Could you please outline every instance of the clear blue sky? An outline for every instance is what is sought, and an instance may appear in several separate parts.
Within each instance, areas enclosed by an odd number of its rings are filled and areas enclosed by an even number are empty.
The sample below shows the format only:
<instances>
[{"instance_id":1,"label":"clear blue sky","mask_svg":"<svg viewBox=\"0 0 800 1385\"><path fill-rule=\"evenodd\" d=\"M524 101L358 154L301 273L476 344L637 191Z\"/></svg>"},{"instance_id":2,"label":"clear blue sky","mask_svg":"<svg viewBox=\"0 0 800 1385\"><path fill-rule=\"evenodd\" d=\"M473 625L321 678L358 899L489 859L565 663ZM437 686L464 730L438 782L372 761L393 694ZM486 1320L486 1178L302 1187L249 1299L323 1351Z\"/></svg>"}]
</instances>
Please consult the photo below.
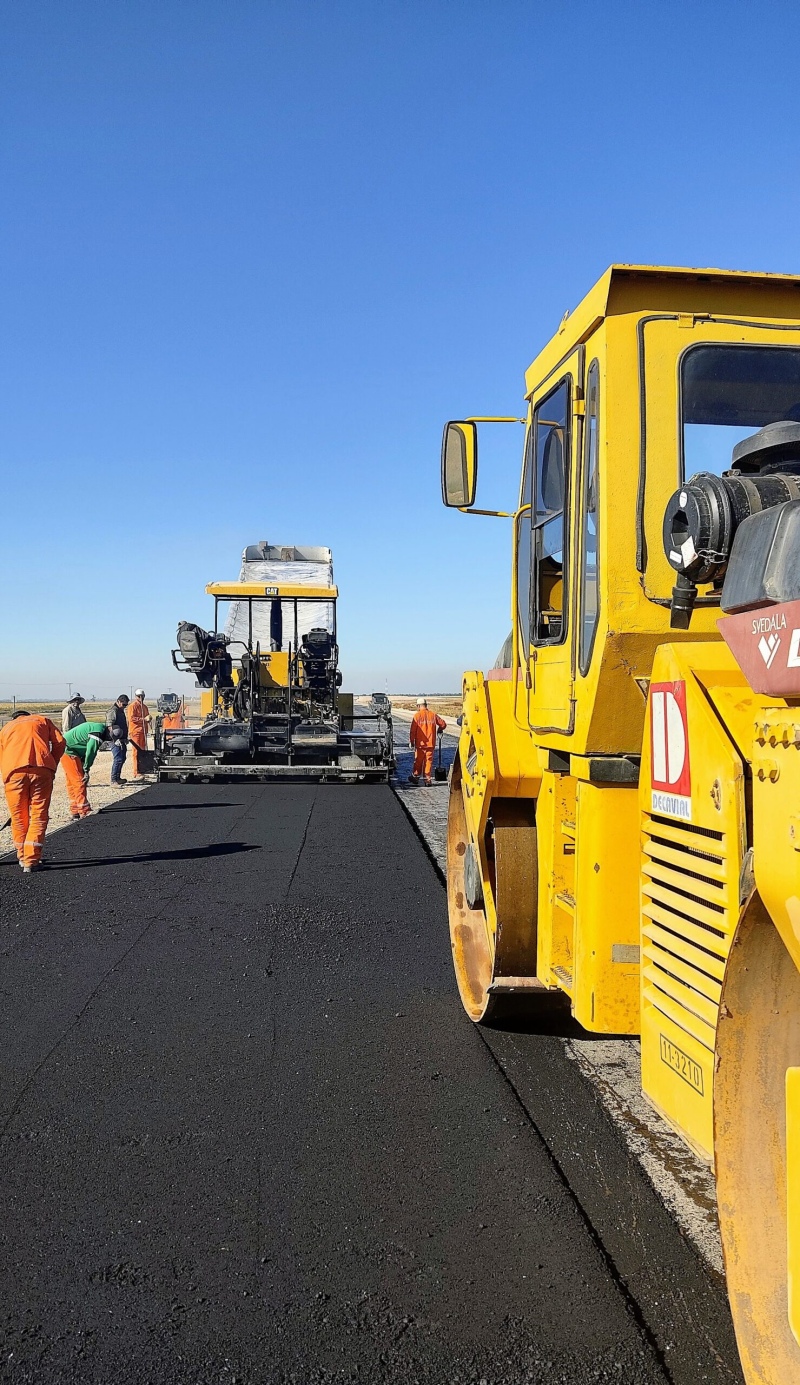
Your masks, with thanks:
<instances>
[{"instance_id":1,"label":"clear blue sky","mask_svg":"<svg viewBox=\"0 0 800 1385\"><path fill-rule=\"evenodd\" d=\"M209 619L204 583L236 575L241 547L257 540L331 545L341 594L340 627L345 686L417 690L457 688L463 668L490 664L509 627L509 532L504 522L463 518L440 507L438 469L441 426L446 417L520 410L523 370L563 316L612 260L800 271L797 88L800 12L792 3L544 4L473 0L331 0L303 3L239 0L5 0L0 5L0 273L2 277L0 404L2 643L0 695L62 695L67 683L103 695L141 681L149 692L192 687L168 662L177 619ZM495 466L490 501L514 501L521 428Z\"/></svg>"}]
</instances>

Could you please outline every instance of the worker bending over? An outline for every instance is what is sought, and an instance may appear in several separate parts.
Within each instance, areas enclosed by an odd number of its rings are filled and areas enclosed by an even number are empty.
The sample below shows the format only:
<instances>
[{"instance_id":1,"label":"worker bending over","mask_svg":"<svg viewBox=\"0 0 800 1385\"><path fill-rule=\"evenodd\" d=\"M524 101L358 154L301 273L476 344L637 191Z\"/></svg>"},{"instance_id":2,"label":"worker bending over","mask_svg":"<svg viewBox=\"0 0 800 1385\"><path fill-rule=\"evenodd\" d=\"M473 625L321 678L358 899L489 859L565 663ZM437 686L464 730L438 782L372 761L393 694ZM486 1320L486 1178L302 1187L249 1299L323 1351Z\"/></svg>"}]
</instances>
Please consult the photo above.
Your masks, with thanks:
<instances>
[{"instance_id":1,"label":"worker bending over","mask_svg":"<svg viewBox=\"0 0 800 1385\"><path fill-rule=\"evenodd\" d=\"M20 865L26 874L39 868L49 816L49 809L56 769L65 749L65 740L50 718L18 710L0 733L0 770L11 819L12 837Z\"/></svg>"},{"instance_id":2,"label":"worker bending over","mask_svg":"<svg viewBox=\"0 0 800 1385\"><path fill-rule=\"evenodd\" d=\"M132 776L134 780L141 780L144 776L140 774L138 752L147 750L147 739L150 723L149 709L144 701L145 694L142 689L136 689L134 699L127 708L128 730L129 742L132 748L133 768L134 772Z\"/></svg>"},{"instance_id":3,"label":"worker bending over","mask_svg":"<svg viewBox=\"0 0 800 1385\"><path fill-rule=\"evenodd\" d=\"M437 734L447 729L445 719L428 709L426 698L417 698L418 710L411 722L409 733L409 745L415 750L412 774L408 777L410 783L417 784L422 774L424 786L431 786L431 775Z\"/></svg>"},{"instance_id":4,"label":"worker bending over","mask_svg":"<svg viewBox=\"0 0 800 1385\"><path fill-rule=\"evenodd\" d=\"M61 762L65 775L71 819L76 820L91 814L91 808L87 795L89 772L102 742L119 738L121 734L118 728L110 728L105 722L85 721L71 729L65 734L66 750Z\"/></svg>"}]
</instances>

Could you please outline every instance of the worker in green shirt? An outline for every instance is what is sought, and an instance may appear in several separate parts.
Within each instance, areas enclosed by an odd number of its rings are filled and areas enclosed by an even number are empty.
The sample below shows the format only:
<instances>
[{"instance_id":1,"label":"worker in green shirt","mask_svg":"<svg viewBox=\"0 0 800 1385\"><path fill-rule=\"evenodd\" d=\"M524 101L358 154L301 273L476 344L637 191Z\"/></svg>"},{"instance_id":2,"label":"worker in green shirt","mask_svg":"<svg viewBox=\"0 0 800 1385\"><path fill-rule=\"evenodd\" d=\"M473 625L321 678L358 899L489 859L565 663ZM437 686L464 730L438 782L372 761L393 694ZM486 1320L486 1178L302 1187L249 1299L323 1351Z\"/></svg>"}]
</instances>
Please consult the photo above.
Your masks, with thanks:
<instances>
[{"instance_id":1,"label":"worker in green shirt","mask_svg":"<svg viewBox=\"0 0 800 1385\"><path fill-rule=\"evenodd\" d=\"M71 817L75 820L90 815L91 809L86 793L89 773L101 743L113 739L113 730L103 722L86 721L68 730L65 736L66 752L62 758Z\"/></svg>"}]
</instances>

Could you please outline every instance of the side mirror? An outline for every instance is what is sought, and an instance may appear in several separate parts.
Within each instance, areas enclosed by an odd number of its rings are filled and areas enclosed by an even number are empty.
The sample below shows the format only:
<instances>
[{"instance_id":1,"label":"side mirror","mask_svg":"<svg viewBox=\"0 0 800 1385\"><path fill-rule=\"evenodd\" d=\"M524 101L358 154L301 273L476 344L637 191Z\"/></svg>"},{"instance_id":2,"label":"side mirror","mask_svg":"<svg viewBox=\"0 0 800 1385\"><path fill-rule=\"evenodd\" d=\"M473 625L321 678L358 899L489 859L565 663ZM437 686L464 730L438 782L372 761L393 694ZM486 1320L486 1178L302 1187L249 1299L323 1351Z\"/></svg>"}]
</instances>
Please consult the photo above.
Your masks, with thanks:
<instances>
[{"instance_id":1,"label":"side mirror","mask_svg":"<svg viewBox=\"0 0 800 1385\"><path fill-rule=\"evenodd\" d=\"M477 478L477 427L474 422L452 421L446 424L443 436L441 456L441 478L443 503L449 507L468 508L474 504Z\"/></svg>"}]
</instances>

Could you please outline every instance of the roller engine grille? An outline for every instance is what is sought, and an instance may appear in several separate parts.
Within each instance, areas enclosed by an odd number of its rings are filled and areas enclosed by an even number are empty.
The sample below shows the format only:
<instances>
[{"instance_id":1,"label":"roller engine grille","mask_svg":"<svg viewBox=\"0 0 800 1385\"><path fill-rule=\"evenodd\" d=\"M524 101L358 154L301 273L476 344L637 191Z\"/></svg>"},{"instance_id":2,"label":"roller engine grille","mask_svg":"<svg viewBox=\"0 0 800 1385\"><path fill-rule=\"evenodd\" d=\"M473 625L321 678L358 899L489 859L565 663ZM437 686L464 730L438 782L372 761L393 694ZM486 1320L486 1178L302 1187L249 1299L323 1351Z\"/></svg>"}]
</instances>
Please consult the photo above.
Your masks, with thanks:
<instances>
[{"instance_id":1,"label":"roller engine grille","mask_svg":"<svg viewBox=\"0 0 800 1385\"><path fill-rule=\"evenodd\" d=\"M713 1053L722 979L739 903L732 902L725 834L645 812L643 823L642 887L643 936L642 940L643 998Z\"/></svg>"}]
</instances>

